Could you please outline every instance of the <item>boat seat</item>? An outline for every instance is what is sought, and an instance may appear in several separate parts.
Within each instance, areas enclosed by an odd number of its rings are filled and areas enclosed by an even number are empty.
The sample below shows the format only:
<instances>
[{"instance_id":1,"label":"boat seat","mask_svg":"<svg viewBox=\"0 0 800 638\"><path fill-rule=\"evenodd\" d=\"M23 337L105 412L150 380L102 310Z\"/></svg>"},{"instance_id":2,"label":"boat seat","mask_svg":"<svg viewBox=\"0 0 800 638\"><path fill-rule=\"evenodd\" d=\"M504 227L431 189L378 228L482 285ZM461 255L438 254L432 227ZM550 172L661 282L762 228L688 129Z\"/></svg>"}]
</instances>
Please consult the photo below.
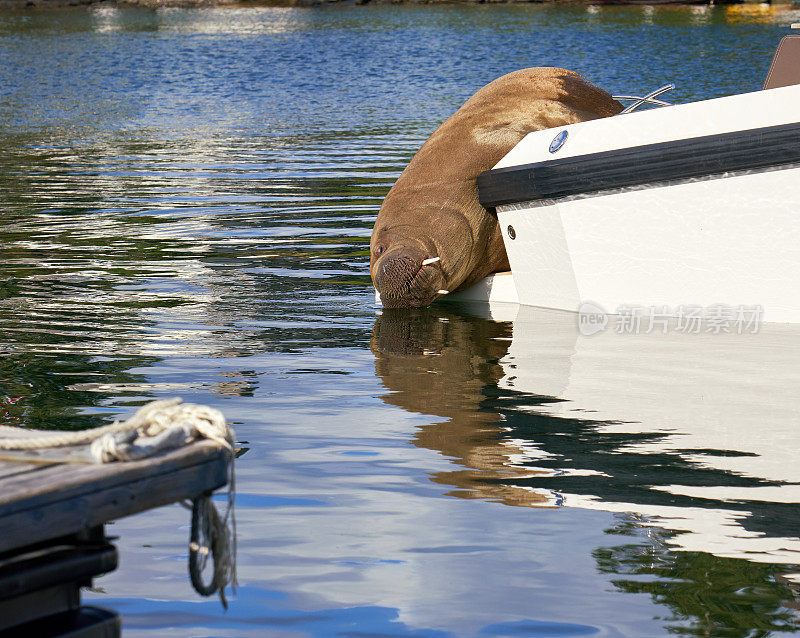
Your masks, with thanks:
<instances>
[{"instance_id":1,"label":"boat seat","mask_svg":"<svg viewBox=\"0 0 800 638\"><path fill-rule=\"evenodd\" d=\"M762 89L769 89L800 84L800 35L787 35L780 40Z\"/></svg>"}]
</instances>

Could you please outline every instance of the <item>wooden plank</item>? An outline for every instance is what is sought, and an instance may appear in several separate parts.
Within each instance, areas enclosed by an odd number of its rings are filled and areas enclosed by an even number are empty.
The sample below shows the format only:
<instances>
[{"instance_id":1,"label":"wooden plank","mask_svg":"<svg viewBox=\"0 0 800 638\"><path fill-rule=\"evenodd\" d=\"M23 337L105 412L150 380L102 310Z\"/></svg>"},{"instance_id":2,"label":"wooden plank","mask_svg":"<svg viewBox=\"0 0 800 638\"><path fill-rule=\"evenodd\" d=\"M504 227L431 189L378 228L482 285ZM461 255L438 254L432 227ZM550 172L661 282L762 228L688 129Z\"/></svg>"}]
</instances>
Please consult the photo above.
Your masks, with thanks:
<instances>
[{"instance_id":1,"label":"wooden plank","mask_svg":"<svg viewBox=\"0 0 800 638\"><path fill-rule=\"evenodd\" d=\"M70 583L79 584L97 576L117 569L118 559L116 548L107 542L88 543L75 540L61 543L59 539L52 545L37 545L31 550L19 551L4 555L0 559L0 600L7 600L49 587Z\"/></svg>"},{"instance_id":2,"label":"wooden plank","mask_svg":"<svg viewBox=\"0 0 800 638\"><path fill-rule=\"evenodd\" d=\"M174 451L140 461L91 465L61 465L40 470L32 474L35 480L25 474L16 475L0 480L0 552L72 533L138 512L196 496L224 485L227 481L228 452L212 441L200 441Z\"/></svg>"},{"instance_id":3,"label":"wooden plank","mask_svg":"<svg viewBox=\"0 0 800 638\"><path fill-rule=\"evenodd\" d=\"M37 546L35 551L8 556L0 560L0 633L9 628L78 607L80 587L90 581L92 577L115 570L117 563L117 549L105 542L95 545L74 541L68 544L45 547ZM37 633L23 633L19 630L21 636L42 635Z\"/></svg>"},{"instance_id":4,"label":"wooden plank","mask_svg":"<svg viewBox=\"0 0 800 638\"><path fill-rule=\"evenodd\" d=\"M36 622L44 616L53 615L76 609L80 606L80 589L76 582L56 585L31 592L14 599L0 601L0 630L4 636L13 635L10 628L23 623ZM29 633L28 636L42 636L42 633Z\"/></svg>"},{"instance_id":5,"label":"wooden plank","mask_svg":"<svg viewBox=\"0 0 800 638\"><path fill-rule=\"evenodd\" d=\"M36 471L46 467L38 463L28 463L16 461L14 462L0 462L0 480L13 475Z\"/></svg>"},{"instance_id":6,"label":"wooden plank","mask_svg":"<svg viewBox=\"0 0 800 638\"><path fill-rule=\"evenodd\" d=\"M174 450L138 461L116 462L101 464L71 464L47 466L33 474L34 481L24 475L14 476L0 481L0 515L70 497L135 481L161 473L169 473L201 462L210 457L224 456L222 448L212 441L202 440Z\"/></svg>"},{"instance_id":7,"label":"wooden plank","mask_svg":"<svg viewBox=\"0 0 800 638\"><path fill-rule=\"evenodd\" d=\"M121 624L119 615L114 612L97 607L89 606L84 606L70 611L38 619L20 626L13 627L2 634L6 638L29 638L33 637L48 638L60 637L79 638L119 638L121 634Z\"/></svg>"},{"instance_id":8,"label":"wooden plank","mask_svg":"<svg viewBox=\"0 0 800 638\"><path fill-rule=\"evenodd\" d=\"M79 446L66 446L55 448L47 448L32 450L0 450L0 461L7 462L17 462L43 464L76 463L87 464L95 463L88 445L83 445Z\"/></svg>"}]
</instances>

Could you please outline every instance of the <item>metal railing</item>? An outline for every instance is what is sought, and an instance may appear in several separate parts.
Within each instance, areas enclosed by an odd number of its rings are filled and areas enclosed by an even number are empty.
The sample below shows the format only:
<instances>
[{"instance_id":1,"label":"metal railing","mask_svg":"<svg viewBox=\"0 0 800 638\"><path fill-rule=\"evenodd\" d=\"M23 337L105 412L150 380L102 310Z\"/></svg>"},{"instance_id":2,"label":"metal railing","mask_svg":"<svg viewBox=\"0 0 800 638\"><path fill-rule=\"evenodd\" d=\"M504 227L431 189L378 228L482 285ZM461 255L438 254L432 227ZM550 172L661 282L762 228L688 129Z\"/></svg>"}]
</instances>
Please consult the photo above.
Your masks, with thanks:
<instances>
[{"instance_id":1,"label":"metal railing","mask_svg":"<svg viewBox=\"0 0 800 638\"><path fill-rule=\"evenodd\" d=\"M658 106L670 106L673 104L656 98L660 95L675 88L674 83L668 83L642 97L625 95L616 95L612 96L614 99L622 101L633 101L633 103L626 107L620 114L625 114L633 111L643 104L650 104Z\"/></svg>"}]
</instances>

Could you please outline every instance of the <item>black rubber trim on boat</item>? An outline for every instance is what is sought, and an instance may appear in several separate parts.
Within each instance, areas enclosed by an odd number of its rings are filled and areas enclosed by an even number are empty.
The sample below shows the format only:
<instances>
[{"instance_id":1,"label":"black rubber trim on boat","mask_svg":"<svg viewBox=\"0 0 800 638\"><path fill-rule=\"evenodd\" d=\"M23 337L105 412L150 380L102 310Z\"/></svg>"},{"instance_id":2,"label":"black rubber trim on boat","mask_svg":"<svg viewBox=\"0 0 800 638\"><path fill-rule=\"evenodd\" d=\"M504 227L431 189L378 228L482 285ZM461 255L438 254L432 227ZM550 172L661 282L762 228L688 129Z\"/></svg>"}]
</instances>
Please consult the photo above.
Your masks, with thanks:
<instances>
[{"instance_id":1,"label":"black rubber trim on boat","mask_svg":"<svg viewBox=\"0 0 800 638\"><path fill-rule=\"evenodd\" d=\"M477 177L480 205L491 208L506 204L549 199L669 180L713 175L733 171L778 166L800 161L800 122L783 125L665 142L485 171Z\"/></svg>"}]
</instances>

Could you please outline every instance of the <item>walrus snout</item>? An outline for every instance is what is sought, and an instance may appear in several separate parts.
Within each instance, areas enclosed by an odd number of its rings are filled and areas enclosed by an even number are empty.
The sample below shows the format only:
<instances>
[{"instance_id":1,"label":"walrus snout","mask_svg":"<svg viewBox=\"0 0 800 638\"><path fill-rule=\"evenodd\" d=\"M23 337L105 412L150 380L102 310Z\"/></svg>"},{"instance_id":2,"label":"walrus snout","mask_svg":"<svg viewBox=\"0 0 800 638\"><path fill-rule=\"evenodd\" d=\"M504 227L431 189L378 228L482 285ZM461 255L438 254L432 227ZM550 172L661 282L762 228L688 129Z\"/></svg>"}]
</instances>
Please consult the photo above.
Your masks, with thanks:
<instances>
[{"instance_id":1,"label":"walrus snout","mask_svg":"<svg viewBox=\"0 0 800 638\"><path fill-rule=\"evenodd\" d=\"M445 284L445 278L440 266L440 259L419 252L406 249L398 249L383 254L375 264L374 273L374 284L380 294L382 305L387 308L396 307L423 307L428 305L441 294Z\"/></svg>"}]
</instances>

